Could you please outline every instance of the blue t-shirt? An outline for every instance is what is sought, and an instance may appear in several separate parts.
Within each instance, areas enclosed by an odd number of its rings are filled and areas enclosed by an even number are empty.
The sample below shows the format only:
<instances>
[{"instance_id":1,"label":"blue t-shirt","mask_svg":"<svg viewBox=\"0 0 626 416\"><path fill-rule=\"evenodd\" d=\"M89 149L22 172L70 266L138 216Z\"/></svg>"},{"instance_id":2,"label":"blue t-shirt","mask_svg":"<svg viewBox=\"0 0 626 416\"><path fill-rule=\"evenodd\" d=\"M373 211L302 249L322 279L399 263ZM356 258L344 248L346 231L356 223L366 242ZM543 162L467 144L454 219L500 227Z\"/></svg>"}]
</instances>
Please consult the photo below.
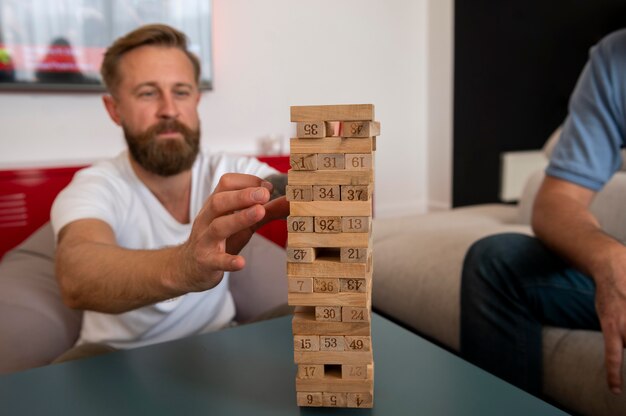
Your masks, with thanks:
<instances>
[{"instance_id":1,"label":"blue t-shirt","mask_svg":"<svg viewBox=\"0 0 626 416\"><path fill-rule=\"evenodd\" d=\"M611 33L590 50L590 58L581 75L569 102L569 114L564 123L561 137L554 149L549 166L545 171L548 175L572 182L595 191L600 190L603 186L621 166L622 160L620 149L625 145L626 117L626 29Z\"/></svg>"}]
</instances>

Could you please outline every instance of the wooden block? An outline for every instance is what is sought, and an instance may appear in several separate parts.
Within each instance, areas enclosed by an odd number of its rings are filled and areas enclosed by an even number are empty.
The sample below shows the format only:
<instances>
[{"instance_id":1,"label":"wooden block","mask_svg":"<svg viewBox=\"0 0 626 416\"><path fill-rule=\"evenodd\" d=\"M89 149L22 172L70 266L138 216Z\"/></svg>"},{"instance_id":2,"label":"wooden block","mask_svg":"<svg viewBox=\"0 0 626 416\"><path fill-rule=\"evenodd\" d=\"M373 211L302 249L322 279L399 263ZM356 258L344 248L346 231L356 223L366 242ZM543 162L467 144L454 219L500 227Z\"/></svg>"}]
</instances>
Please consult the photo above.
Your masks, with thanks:
<instances>
[{"instance_id":1,"label":"wooden block","mask_svg":"<svg viewBox=\"0 0 626 416\"><path fill-rule=\"evenodd\" d=\"M340 306L315 306L315 321L325 321L338 322L342 320L342 312Z\"/></svg>"},{"instance_id":2,"label":"wooden block","mask_svg":"<svg viewBox=\"0 0 626 416\"><path fill-rule=\"evenodd\" d=\"M320 337L317 335L294 335L293 341L294 343L294 351L320 351Z\"/></svg>"},{"instance_id":3,"label":"wooden block","mask_svg":"<svg viewBox=\"0 0 626 416\"><path fill-rule=\"evenodd\" d=\"M313 192L312 193L314 201L341 201L341 190L340 185L312 185Z\"/></svg>"},{"instance_id":4,"label":"wooden block","mask_svg":"<svg viewBox=\"0 0 626 416\"><path fill-rule=\"evenodd\" d=\"M289 292L287 299L290 306L308 306L325 307L324 312L315 315L322 316L322 320L330 320L341 321L339 310L332 314L328 308L337 306L348 306L367 307L369 303L369 297L367 293L349 292L323 293L316 292L310 293L297 293ZM332 316L327 319L326 316Z\"/></svg>"},{"instance_id":5,"label":"wooden block","mask_svg":"<svg viewBox=\"0 0 626 416\"><path fill-rule=\"evenodd\" d=\"M344 306L342 309L342 322L370 322L370 312L368 308L364 307L360 307Z\"/></svg>"},{"instance_id":6,"label":"wooden block","mask_svg":"<svg viewBox=\"0 0 626 416\"><path fill-rule=\"evenodd\" d=\"M295 185L314 185L318 184L339 185L367 185L373 182L374 178L372 171L346 171L342 170L318 171L300 171L290 170L288 173L288 183Z\"/></svg>"},{"instance_id":7,"label":"wooden block","mask_svg":"<svg viewBox=\"0 0 626 416\"><path fill-rule=\"evenodd\" d=\"M369 249L367 247L363 248L364 247L341 247L340 250L340 261L343 263L363 263L367 262Z\"/></svg>"},{"instance_id":8,"label":"wooden block","mask_svg":"<svg viewBox=\"0 0 626 416\"><path fill-rule=\"evenodd\" d=\"M297 392L297 406L317 407L321 407L323 405L322 392Z\"/></svg>"},{"instance_id":9,"label":"wooden block","mask_svg":"<svg viewBox=\"0 0 626 416\"><path fill-rule=\"evenodd\" d=\"M312 378L324 378L324 365L302 364L303 365L298 365L297 378L305 379Z\"/></svg>"},{"instance_id":10,"label":"wooden block","mask_svg":"<svg viewBox=\"0 0 626 416\"><path fill-rule=\"evenodd\" d=\"M343 232L350 233L365 233L369 232L371 225L371 217L364 216L360 217L351 217L345 216L341 218L341 228Z\"/></svg>"},{"instance_id":11,"label":"wooden block","mask_svg":"<svg viewBox=\"0 0 626 416\"><path fill-rule=\"evenodd\" d=\"M314 153L339 154L366 154L374 152L374 138L352 138L330 137L314 140L294 138L290 138L290 150L291 154L310 154Z\"/></svg>"},{"instance_id":12,"label":"wooden block","mask_svg":"<svg viewBox=\"0 0 626 416\"><path fill-rule=\"evenodd\" d=\"M356 292L361 293L366 292L367 286L367 279L358 278L360 279L354 278L341 278L340 281L340 292Z\"/></svg>"},{"instance_id":13,"label":"wooden block","mask_svg":"<svg viewBox=\"0 0 626 416\"><path fill-rule=\"evenodd\" d=\"M341 201L367 201L371 200L371 192L372 186L368 185L340 185Z\"/></svg>"},{"instance_id":14,"label":"wooden block","mask_svg":"<svg viewBox=\"0 0 626 416\"><path fill-rule=\"evenodd\" d=\"M338 153L333 154L329 153L319 153L317 163L317 170L341 170L345 169L345 155Z\"/></svg>"},{"instance_id":15,"label":"wooden block","mask_svg":"<svg viewBox=\"0 0 626 416\"><path fill-rule=\"evenodd\" d=\"M326 133L326 137L340 137L341 135L342 123L341 121L326 121L325 123Z\"/></svg>"},{"instance_id":16,"label":"wooden block","mask_svg":"<svg viewBox=\"0 0 626 416\"><path fill-rule=\"evenodd\" d=\"M288 293L313 293L313 278L306 278L288 277Z\"/></svg>"},{"instance_id":17,"label":"wooden block","mask_svg":"<svg viewBox=\"0 0 626 416\"><path fill-rule=\"evenodd\" d=\"M314 312L306 312L304 313L295 313L292 322L292 330L293 334L312 334L339 335L354 336L369 336L371 332L370 324L366 322L358 322L354 323L330 321L316 321Z\"/></svg>"},{"instance_id":18,"label":"wooden block","mask_svg":"<svg viewBox=\"0 0 626 416\"><path fill-rule=\"evenodd\" d=\"M372 170L373 166L372 159L372 154L361 154L345 153L345 170L354 170L358 171L363 170Z\"/></svg>"},{"instance_id":19,"label":"wooden block","mask_svg":"<svg viewBox=\"0 0 626 416\"><path fill-rule=\"evenodd\" d=\"M322 402L324 407L347 407L347 393L337 392L322 392Z\"/></svg>"},{"instance_id":20,"label":"wooden block","mask_svg":"<svg viewBox=\"0 0 626 416\"><path fill-rule=\"evenodd\" d=\"M314 218L314 229L315 233L342 233L341 222L341 217L337 216L319 216Z\"/></svg>"},{"instance_id":21,"label":"wooden block","mask_svg":"<svg viewBox=\"0 0 626 416\"><path fill-rule=\"evenodd\" d=\"M313 278L313 292L320 293L339 293L340 287L339 278Z\"/></svg>"},{"instance_id":22,"label":"wooden block","mask_svg":"<svg viewBox=\"0 0 626 416\"><path fill-rule=\"evenodd\" d=\"M325 122L321 121L309 121L305 122L297 122L297 138L321 138L326 137L326 127Z\"/></svg>"},{"instance_id":23,"label":"wooden block","mask_svg":"<svg viewBox=\"0 0 626 416\"><path fill-rule=\"evenodd\" d=\"M341 367L338 366L336 370L334 368L330 369L327 366L324 377L317 379L296 379L296 389L298 392L317 391L340 393L354 393L369 392L373 391L373 372L369 372L372 366L368 366L368 372L365 379L342 379L341 374ZM323 354L321 353L308 353L311 354ZM329 352L328 354L333 354Z\"/></svg>"},{"instance_id":24,"label":"wooden block","mask_svg":"<svg viewBox=\"0 0 626 416\"><path fill-rule=\"evenodd\" d=\"M373 394L370 392L362 392L360 393L347 393L347 407L352 408L373 408Z\"/></svg>"},{"instance_id":25,"label":"wooden block","mask_svg":"<svg viewBox=\"0 0 626 416\"><path fill-rule=\"evenodd\" d=\"M309 154L302 153L298 153L292 152L290 155L290 166L292 170L299 171L315 171L317 168L317 153L307 153Z\"/></svg>"},{"instance_id":26,"label":"wooden block","mask_svg":"<svg viewBox=\"0 0 626 416\"><path fill-rule=\"evenodd\" d=\"M308 106L293 106L290 108L291 122L315 121L319 120L326 121L339 121L343 120L364 121L374 121L374 104L350 104L346 105L330 105Z\"/></svg>"},{"instance_id":27,"label":"wooden block","mask_svg":"<svg viewBox=\"0 0 626 416\"><path fill-rule=\"evenodd\" d=\"M320 335L319 340L319 351L345 351L345 341L344 336Z\"/></svg>"},{"instance_id":28,"label":"wooden block","mask_svg":"<svg viewBox=\"0 0 626 416\"><path fill-rule=\"evenodd\" d=\"M359 365L342 365L341 373L342 375L342 379L347 380L353 380L366 379L368 374L368 365L361 364Z\"/></svg>"},{"instance_id":29,"label":"wooden block","mask_svg":"<svg viewBox=\"0 0 626 416\"><path fill-rule=\"evenodd\" d=\"M361 138L372 137L380 135L380 123L376 121L343 121L342 126L342 137Z\"/></svg>"},{"instance_id":30,"label":"wooden block","mask_svg":"<svg viewBox=\"0 0 626 416\"><path fill-rule=\"evenodd\" d=\"M345 340L344 344L347 351L371 351L371 337L367 336L345 336Z\"/></svg>"},{"instance_id":31,"label":"wooden block","mask_svg":"<svg viewBox=\"0 0 626 416\"><path fill-rule=\"evenodd\" d=\"M348 246L348 245L353 246L368 247L370 239L368 233L288 233L288 247L331 247L338 248Z\"/></svg>"},{"instance_id":32,"label":"wooden block","mask_svg":"<svg viewBox=\"0 0 626 416\"><path fill-rule=\"evenodd\" d=\"M306 202L313 200L313 186L307 185L286 185L286 197L287 201L291 201Z\"/></svg>"},{"instance_id":33,"label":"wooden block","mask_svg":"<svg viewBox=\"0 0 626 416\"><path fill-rule=\"evenodd\" d=\"M315 248L286 248L287 260L288 262L301 263L312 263L315 259Z\"/></svg>"},{"instance_id":34,"label":"wooden block","mask_svg":"<svg viewBox=\"0 0 626 416\"><path fill-rule=\"evenodd\" d=\"M350 278L365 278L371 269L370 263L341 263L338 259L322 258L318 258L312 263L287 263L287 275L295 277L327 277Z\"/></svg>"},{"instance_id":35,"label":"wooden block","mask_svg":"<svg viewBox=\"0 0 626 416\"><path fill-rule=\"evenodd\" d=\"M287 221L287 228L289 233L310 233L314 232L314 217L310 216L309 217L295 216L288 216Z\"/></svg>"},{"instance_id":36,"label":"wooden block","mask_svg":"<svg viewBox=\"0 0 626 416\"><path fill-rule=\"evenodd\" d=\"M302 202L294 202L296 201L290 203L290 215L299 216L372 216L372 203L369 201L324 201Z\"/></svg>"},{"instance_id":37,"label":"wooden block","mask_svg":"<svg viewBox=\"0 0 626 416\"><path fill-rule=\"evenodd\" d=\"M346 364L371 364L373 355L371 351L314 351L310 352L304 351L294 351L294 362L297 364L335 364L339 365ZM327 391L330 389L322 389Z\"/></svg>"}]
</instances>

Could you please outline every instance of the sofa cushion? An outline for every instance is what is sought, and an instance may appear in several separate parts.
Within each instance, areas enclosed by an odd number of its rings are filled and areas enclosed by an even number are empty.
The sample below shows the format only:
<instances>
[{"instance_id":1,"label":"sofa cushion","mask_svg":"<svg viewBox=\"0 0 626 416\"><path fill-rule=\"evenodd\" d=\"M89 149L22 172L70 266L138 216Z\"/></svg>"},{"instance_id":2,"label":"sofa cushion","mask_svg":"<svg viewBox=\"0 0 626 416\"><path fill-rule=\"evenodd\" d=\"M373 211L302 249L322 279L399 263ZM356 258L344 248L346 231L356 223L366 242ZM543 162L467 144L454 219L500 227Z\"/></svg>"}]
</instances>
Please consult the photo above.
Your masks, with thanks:
<instances>
[{"instance_id":1,"label":"sofa cushion","mask_svg":"<svg viewBox=\"0 0 626 416\"><path fill-rule=\"evenodd\" d=\"M47 364L74 344L77 337L83 313L67 308L62 302L57 282L54 276L54 237L50 225L46 224L16 248L5 254L0 265L0 341L0 373L16 371Z\"/></svg>"},{"instance_id":2,"label":"sofa cushion","mask_svg":"<svg viewBox=\"0 0 626 416\"><path fill-rule=\"evenodd\" d=\"M529 233L530 227L516 224L517 207L499 204L459 208L452 210L398 218L376 219L373 224L374 266L373 291L373 306L375 310L401 322L422 335L435 339L452 349L459 349L459 321L460 277L462 262L467 250L472 243L481 237L498 232L513 231Z\"/></svg>"}]
</instances>

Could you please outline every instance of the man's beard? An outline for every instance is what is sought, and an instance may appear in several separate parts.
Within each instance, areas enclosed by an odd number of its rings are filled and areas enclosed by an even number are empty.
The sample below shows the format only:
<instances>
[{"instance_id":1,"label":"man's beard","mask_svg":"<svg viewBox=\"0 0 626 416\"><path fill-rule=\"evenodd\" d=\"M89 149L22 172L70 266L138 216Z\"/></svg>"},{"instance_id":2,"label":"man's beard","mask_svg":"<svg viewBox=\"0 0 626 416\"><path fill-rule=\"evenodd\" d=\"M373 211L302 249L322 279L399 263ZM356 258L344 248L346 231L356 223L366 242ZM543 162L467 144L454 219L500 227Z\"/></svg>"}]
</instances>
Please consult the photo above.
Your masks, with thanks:
<instances>
[{"instance_id":1,"label":"man's beard","mask_svg":"<svg viewBox=\"0 0 626 416\"><path fill-rule=\"evenodd\" d=\"M132 134L125 125L122 126L129 151L137 163L149 172L165 177L175 175L191 168L199 151L200 128L193 130L176 120L171 119L162 121L139 134ZM164 132L179 132L185 140L173 139L158 139L157 135Z\"/></svg>"}]
</instances>

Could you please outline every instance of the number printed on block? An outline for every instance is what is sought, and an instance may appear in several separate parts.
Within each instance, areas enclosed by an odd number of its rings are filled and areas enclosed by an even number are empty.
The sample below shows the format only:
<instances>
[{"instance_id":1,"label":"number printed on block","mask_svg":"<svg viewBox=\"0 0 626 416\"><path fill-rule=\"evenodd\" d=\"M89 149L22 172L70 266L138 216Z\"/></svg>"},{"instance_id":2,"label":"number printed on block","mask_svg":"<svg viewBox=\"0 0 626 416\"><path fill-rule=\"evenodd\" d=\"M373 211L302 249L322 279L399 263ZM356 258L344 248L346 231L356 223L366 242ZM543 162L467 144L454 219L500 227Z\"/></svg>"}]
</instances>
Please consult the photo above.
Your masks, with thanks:
<instances>
[{"instance_id":1,"label":"number printed on block","mask_svg":"<svg viewBox=\"0 0 626 416\"><path fill-rule=\"evenodd\" d=\"M369 201L369 186L356 185L341 185L341 201Z\"/></svg>"},{"instance_id":2,"label":"number printed on block","mask_svg":"<svg viewBox=\"0 0 626 416\"><path fill-rule=\"evenodd\" d=\"M313 185L313 201L340 201L341 195L341 189L340 185Z\"/></svg>"},{"instance_id":3,"label":"number printed on block","mask_svg":"<svg viewBox=\"0 0 626 416\"><path fill-rule=\"evenodd\" d=\"M339 279L327 278L314 278L314 282L313 291L321 293L339 293L340 289Z\"/></svg>"},{"instance_id":4,"label":"number printed on block","mask_svg":"<svg viewBox=\"0 0 626 416\"><path fill-rule=\"evenodd\" d=\"M345 170L368 170L372 169L372 154L345 154Z\"/></svg>"},{"instance_id":5,"label":"number printed on block","mask_svg":"<svg viewBox=\"0 0 626 416\"><path fill-rule=\"evenodd\" d=\"M327 306L315 306L315 317L316 321L325 321L342 322L342 308L338 306L331 307Z\"/></svg>"},{"instance_id":6,"label":"number printed on block","mask_svg":"<svg viewBox=\"0 0 626 416\"><path fill-rule=\"evenodd\" d=\"M286 248L287 260L288 262L305 263L312 263L315 259L315 248Z\"/></svg>"},{"instance_id":7,"label":"number printed on block","mask_svg":"<svg viewBox=\"0 0 626 416\"><path fill-rule=\"evenodd\" d=\"M354 138L370 137L379 135L380 129L380 123L373 121L344 121L342 128L342 137L356 137Z\"/></svg>"},{"instance_id":8,"label":"number printed on block","mask_svg":"<svg viewBox=\"0 0 626 416\"><path fill-rule=\"evenodd\" d=\"M352 292L361 293L366 292L367 287L365 279L357 278L340 278L340 292Z\"/></svg>"},{"instance_id":9,"label":"number printed on block","mask_svg":"<svg viewBox=\"0 0 626 416\"><path fill-rule=\"evenodd\" d=\"M359 379L367 379L367 365L342 365L342 379L352 379L350 380Z\"/></svg>"},{"instance_id":10,"label":"number printed on block","mask_svg":"<svg viewBox=\"0 0 626 416\"><path fill-rule=\"evenodd\" d=\"M320 351L320 337L317 335L294 335L294 351Z\"/></svg>"},{"instance_id":11,"label":"number printed on block","mask_svg":"<svg viewBox=\"0 0 626 416\"><path fill-rule=\"evenodd\" d=\"M328 336L320 335L319 340L319 345L320 351L344 351L345 349L344 336Z\"/></svg>"},{"instance_id":12,"label":"number printed on block","mask_svg":"<svg viewBox=\"0 0 626 416\"><path fill-rule=\"evenodd\" d=\"M318 155L315 153L308 154L300 153L292 153L290 156L290 163L291 169L295 170L306 171L312 171L317 170L317 165Z\"/></svg>"},{"instance_id":13,"label":"number printed on block","mask_svg":"<svg viewBox=\"0 0 626 416\"><path fill-rule=\"evenodd\" d=\"M323 402L323 406L328 407L347 407L347 393L323 392L322 395Z\"/></svg>"},{"instance_id":14,"label":"number printed on block","mask_svg":"<svg viewBox=\"0 0 626 416\"><path fill-rule=\"evenodd\" d=\"M345 345L346 351L370 351L371 347L371 338L368 336L345 336Z\"/></svg>"},{"instance_id":15,"label":"number printed on block","mask_svg":"<svg viewBox=\"0 0 626 416\"><path fill-rule=\"evenodd\" d=\"M371 217L363 216L359 217L345 216L341 218L341 227L344 232L368 232L370 228Z\"/></svg>"},{"instance_id":16,"label":"number printed on block","mask_svg":"<svg viewBox=\"0 0 626 416\"><path fill-rule=\"evenodd\" d=\"M354 408L372 408L373 404L373 399L372 394L368 392L369 393L347 393L347 407Z\"/></svg>"},{"instance_id":17,"label":"number printed on block","mask_svg":"<svg viewBox=\"0 0 626 416\"><path fill-rule=\"evenodd\" d=\"M367 257L368 249L359 247L357 248L348 248L342 247L340 250L340 261L343 263L364 263L367 261Z\"/></svg>"},{"instance_id":18,"label":"number printed on block","mask_svg":"<svg viewBox=\"0 0 626 416\"><path fill-rule=\"evenodd\" d=\"M354 307L346 306L342 308L342 322L370 322L369 316L369 312L368 308L362 307Z\"/></svg>"},{"instance_id":19,"label":"number printed on block","mask_svg":"<svg viewBox=\"0 0 626 416\"><path fill-rule=\"evenodd\" d=\"M297 138L322 138L326 136L325 122L321 121L314 122L297 122Z\"/></svg>"},{"instance_id":20,"label":"number printed on block","mask_svg":"<svg viewBox=\"0 0 626 416\"><path fill-rule=\"evenodd\" d=\"M312 201L313 191L313 187L310 185L286 185L286 197L287 201L308 202Z\"/></svg>"},{"instance_id":21,"label":"number printed on block","mask_svg":"<svg viewBox=\"0 0 626 416\"><path fill-rule=\"evenodd\" d=\"M306 364L302 364L298 366L297 377L301 379L322 378L324 377L324 365Z\"/></svg>"},{"instance_id":22,"label":"number printed on block","mask_svg":"<svg viewBox=\"0 0 626 416\"><path fill-rule=\"evenodd\" d=\"M318 217L314 217L314 231L317 233L338 233L342 232L342 228L341 217L335 216L320 216Z\"/></svg>"},{"instance_id":23,"label":"number printed on block","mask_svg":"<svg viewBox=\"0 0 626 416\"><path fill-rule=\"evenodd\" d=\"M293 293L313 293L313 278L300 278L288 277L288 292Z\"/></svg>"},{"instance_id":24,"label":"number printed on block","mask_svg":"<svg viewBox=\"0 0 626 416\"><path fill-rule=\"evenodd\" d=\"M343 170L345 166L345 158L344 154L318 154L317 167L318 170Z\"/></svg>"},{"instance_id":25,"label":"number printed on block","mask_svg":"<svg viewBox=\"0 0 626 416\"><path fill-rule=\"evenodd\" d=\"M321 392L297 392L297 405L300 406L320 407L323 405L322 394ZM356 405L352 407L357 407Z\"/></svg>"},{"instance_id":26,"label":"number printed on block","mask_svg":"<svg viewBox=\"0 0 626 416\"><path fill-rule=\"evenodd\" d=\"M314 231L314 217L294 216L289 216L287 219L287 226L288 232L293 233L310 233Z\"/></svg>"}]
</instances>

